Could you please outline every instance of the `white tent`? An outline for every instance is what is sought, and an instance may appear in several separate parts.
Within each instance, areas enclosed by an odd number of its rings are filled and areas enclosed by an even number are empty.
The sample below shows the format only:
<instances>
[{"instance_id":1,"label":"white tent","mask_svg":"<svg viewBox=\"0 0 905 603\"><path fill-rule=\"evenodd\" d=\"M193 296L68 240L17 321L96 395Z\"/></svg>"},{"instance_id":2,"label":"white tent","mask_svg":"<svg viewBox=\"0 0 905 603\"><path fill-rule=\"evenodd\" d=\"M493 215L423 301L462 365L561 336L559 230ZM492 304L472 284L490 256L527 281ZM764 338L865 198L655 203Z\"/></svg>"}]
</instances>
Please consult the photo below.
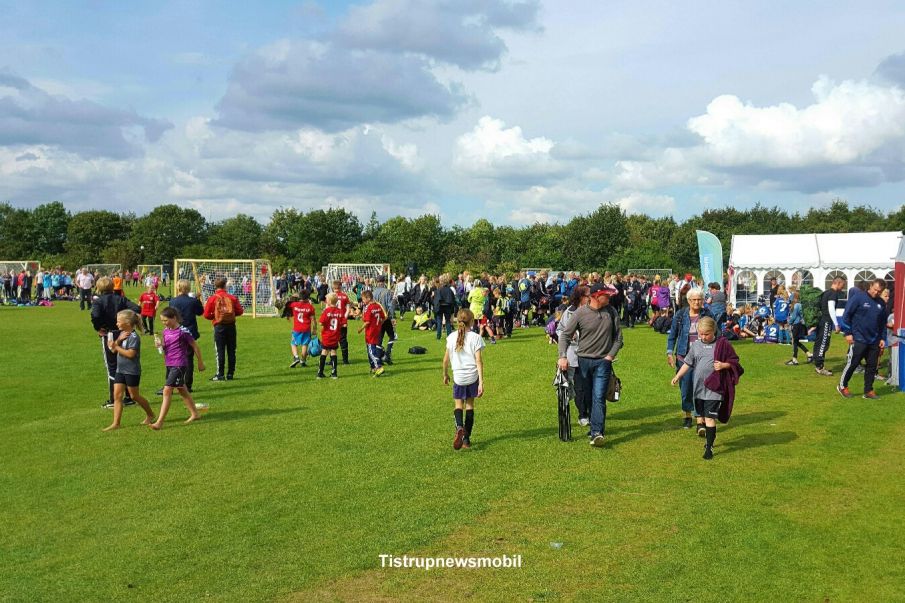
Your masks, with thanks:
<instances>
[{"instance_id":1,"label":"white tent","mask_svg":"<svg viewBox=\"0 0 905 603\"><path fill-rule=\"evenodd\" d=\"M729 263L732 273L730 287L730 299L733 304L753 303L759 296L769 292L770 278L776 278L778 282L794 287L806 284L824 290L835 276L844 276L848 288L864 281L880 278L893 282L895 261L902 237L902 232L872 232L867 233L794 234L786 235L733 235Z\"/></svg>"}]
</instances>

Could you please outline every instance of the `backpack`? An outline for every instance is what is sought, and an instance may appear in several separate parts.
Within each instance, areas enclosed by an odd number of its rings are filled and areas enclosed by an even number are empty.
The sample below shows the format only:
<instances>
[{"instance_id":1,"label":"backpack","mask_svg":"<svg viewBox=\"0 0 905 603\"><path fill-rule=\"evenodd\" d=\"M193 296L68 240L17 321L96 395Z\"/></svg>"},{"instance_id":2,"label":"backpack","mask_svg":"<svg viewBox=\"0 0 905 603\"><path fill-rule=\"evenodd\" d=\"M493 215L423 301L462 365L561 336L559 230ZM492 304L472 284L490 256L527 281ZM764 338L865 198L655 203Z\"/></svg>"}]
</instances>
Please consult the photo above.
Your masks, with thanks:
<instances>
[{"instance_id":1,"label":"backpack","mask_svg":"<svg viewBox=\"0 0 905 603\"><path fill-rule=\"evenodd\" d=\"M409 348L408 352L411 354L419 355L424 354L427 352L426 348L419 346L414 346L410 348Z\"/></svg>"},{"instance_id":2,"label":"backpack","mask_svg":"<svg viewBox=\"0 0 905 603\"><path fill-rule=\"evenodd\" d=\"M558 322L554 317L546 325L545 330L547 335L551 337L555 337L557 332Z\"/></svg>"},{"instance_id":3,"label":"backpack","mask_svg":"<svg viewBox=\"0 0 905 603\"><path fill-rule=\"evenodd\" d=\"M235 324L236 320L235 312L233 306L232 300L226 295L215 294L216 299L214 306L214 322L218 324L228 325Z\"/></svg>"}]
</instances>

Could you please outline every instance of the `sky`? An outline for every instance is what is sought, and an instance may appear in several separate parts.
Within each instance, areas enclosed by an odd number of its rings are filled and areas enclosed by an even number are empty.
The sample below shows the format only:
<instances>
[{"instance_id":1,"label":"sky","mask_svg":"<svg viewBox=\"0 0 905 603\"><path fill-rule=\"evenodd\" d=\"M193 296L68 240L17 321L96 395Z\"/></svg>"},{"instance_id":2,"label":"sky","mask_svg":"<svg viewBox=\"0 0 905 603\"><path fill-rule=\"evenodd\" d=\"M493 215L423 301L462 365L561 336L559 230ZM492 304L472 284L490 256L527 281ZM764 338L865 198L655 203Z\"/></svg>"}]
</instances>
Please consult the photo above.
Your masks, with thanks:
<instances>
[{"instance_id":1,"label":"sky","mask_svg":"<svg viewBox=\"0 0 905 603\"><path fill-rule=\"evenodd\" d=\"M363 219L438 214L446 225L469 225L483 217L500 226L565 221L605 203L617 203L627 212L684 219L710 208L768 205L795 212L828 205L836 198L890 212L905 203L905 2L801 2L513 0L373 0L369 2L25 2L0 1L0 199L22 208L62 200L71 212L103 208L142 214L165 202L196 209L213 222L245 212L265 223L278 208L346 208Z\"/></svg>"}]
</instances>

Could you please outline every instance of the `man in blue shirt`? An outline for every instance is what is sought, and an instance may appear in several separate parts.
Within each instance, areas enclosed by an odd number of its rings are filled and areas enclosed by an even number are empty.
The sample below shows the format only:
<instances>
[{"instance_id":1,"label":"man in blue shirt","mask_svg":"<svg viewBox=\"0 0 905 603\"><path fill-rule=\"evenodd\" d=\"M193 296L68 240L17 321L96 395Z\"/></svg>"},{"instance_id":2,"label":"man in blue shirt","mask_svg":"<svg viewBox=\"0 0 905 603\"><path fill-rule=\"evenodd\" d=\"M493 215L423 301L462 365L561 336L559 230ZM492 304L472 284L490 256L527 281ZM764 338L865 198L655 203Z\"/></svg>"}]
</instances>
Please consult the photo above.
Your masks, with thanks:
<instances>
[{"instance_id":1,"label":"man in blue shirt","mask_svg":"<svg viewBox=\"0 0 905 603\"><path fill-rule=\"evenodd\" d=\"M866 292L859 289L853 289L847 302L842 319L844 335L850 346L845 367L837 389L844 398L852 398L848 386L849 380L862 360L866 361L864 376L864 399L878 399L873 387L880 351L884 348L885 342L887 315L886 306L880 296L881 292L887 287L884 279L875 279L870 284Z\"/></svg>"}]
</instances>

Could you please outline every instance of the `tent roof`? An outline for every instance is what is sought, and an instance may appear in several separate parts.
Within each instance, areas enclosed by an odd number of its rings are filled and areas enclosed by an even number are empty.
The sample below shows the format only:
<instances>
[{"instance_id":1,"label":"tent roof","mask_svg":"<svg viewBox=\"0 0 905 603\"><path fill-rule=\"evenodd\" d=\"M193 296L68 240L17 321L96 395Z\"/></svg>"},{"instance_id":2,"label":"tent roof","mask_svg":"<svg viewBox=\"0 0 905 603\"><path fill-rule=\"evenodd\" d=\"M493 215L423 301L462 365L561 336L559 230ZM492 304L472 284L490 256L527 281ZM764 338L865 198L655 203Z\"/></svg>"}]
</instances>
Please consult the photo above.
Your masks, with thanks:
<instances>
[{"instance_id":1,"label":"tent roof","mask_svg":"<svg viewBox=\"0 0 905 603\"><path fill-rule=\"evenodd\" d=\"M893 231L889 232L768 235L733 235L730 262L734 269L800 269L815 268L838 269L870 269L893 268L903 233Z\"/></svg>"}]
</instances>

